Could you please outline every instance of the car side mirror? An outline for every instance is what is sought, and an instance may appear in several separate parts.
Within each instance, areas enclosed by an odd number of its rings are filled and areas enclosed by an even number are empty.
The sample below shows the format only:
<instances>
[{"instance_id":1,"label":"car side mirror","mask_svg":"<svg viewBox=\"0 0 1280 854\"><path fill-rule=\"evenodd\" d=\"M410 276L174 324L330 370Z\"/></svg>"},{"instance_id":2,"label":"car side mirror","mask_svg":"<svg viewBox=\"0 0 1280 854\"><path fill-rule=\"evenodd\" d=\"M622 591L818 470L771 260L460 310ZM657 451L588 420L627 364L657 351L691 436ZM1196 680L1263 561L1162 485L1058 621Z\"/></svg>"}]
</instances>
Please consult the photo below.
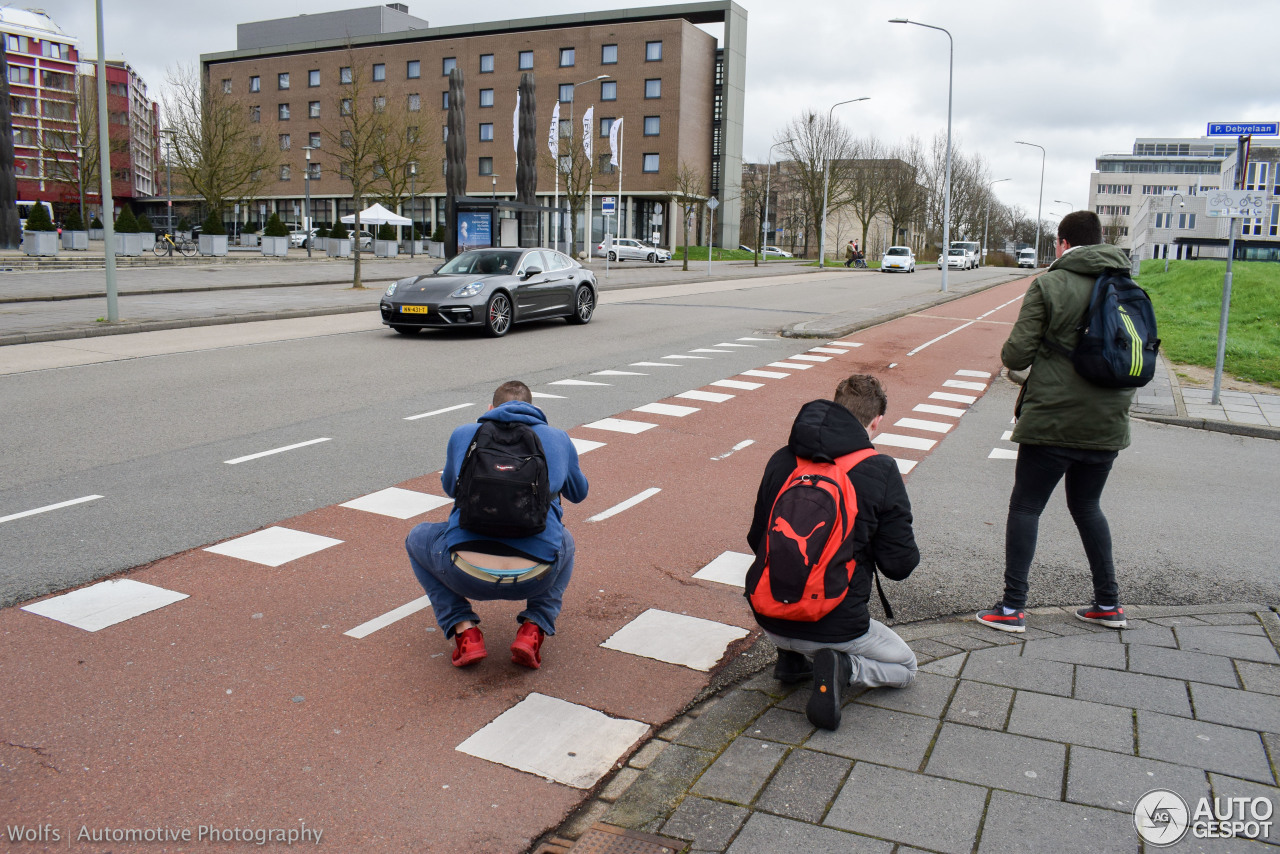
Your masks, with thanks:
<instances>
[{"instance_id":1,"label":"car side mirror","mask_svg":"<svg viewBox=\"0 0 1280 854\"><path fill-rule=\"evenodd\" d=\"M540 274L544 271L538 267L534 266L532 267L527 267L524 272L524 278L527 279Z\"/></svg>"},{"instance_id":2,"label":"car side mirror","mask_svg":"<svg viewBox=\"0 0 1280 854\"><path fill-rule=\"evenodd\" d=\"M445 265L441 264L440 265L436 265L433 269L433 274L439 273L440 269Z\"/></svg>"}]
</instances>

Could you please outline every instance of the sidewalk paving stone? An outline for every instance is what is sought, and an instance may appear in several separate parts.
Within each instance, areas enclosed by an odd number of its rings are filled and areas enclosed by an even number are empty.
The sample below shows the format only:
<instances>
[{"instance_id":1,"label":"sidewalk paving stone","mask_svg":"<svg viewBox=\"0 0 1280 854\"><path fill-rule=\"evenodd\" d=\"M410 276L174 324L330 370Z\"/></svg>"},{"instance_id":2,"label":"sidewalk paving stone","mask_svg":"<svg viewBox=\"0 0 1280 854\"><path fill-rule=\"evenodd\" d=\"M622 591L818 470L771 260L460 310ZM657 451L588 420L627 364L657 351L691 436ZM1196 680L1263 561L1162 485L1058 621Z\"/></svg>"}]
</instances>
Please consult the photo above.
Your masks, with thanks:
<instances>
[{"instance_id":1,"label":"sidewalk paving stone","mask_svg":"<svg viewBox=\"0 0 1280 854\"><path fill-rule=\"evenodd\" d=\"M685 795L699 776L715 760L715 753L670 743L648 767L642 777L643 785L634 785L613 804L604 817L606 821L624 827L638 829L667 814Z\"/></svg>"},{"instance_id":2,"label":"sidewalk paving stone","mask_svg":"<svg viewBox=\"0 0 1280 854\"><path fill-rule=\"evenodd\" d=\"M1065 765L1065 745L1009 733L996 732L944 722L925 769L928 774L1045 797L1055 797L1060 795Z\"/></svg>"},{"instance_id":3,"label":"sidewalk paving stone","mask_svg":"<svg viewBox=\"0 0 1280 854\"><path fill-rule=\"evenodd\" d=\"M1234 687L1239 684L1230 658L1180 650L1135 645L1130 648L1129 671Z\"/></svg>"},{"instance_id":4,"label":"sidewalk paving stone","mask_svg":"<svg viewBox=\"0 0 1280 854\"><path fill-rule=\"evenodd\" d=\"M773 854L813 854L817 852L838 852L850 854L890 854L894 846L890 843L833 829L795 821L762 813L755 813L749 820L726 854L759 854L764 851Z\"/></svg>"},{"instance_id":5,"label":"sidewalk paving stone","mask_svg":"<svg viewBox=\"0 0 1280 854\"><path fill-rule=\"evenodd\" d=\"M1275 779L1258 732L1201 721L1193 721L1139 709L1137 713L1139 755L1224 773L1272 785Z\"/></svg>"},{"instance_id":6,"label":"sidewalk paving stone","mask_svg":"<svg viewBox=\"0 0 1280 854\"><path fill-rule=\"evenodd\" d=\"M696 795L747 805L751 803L784 757L787 748L782 744L746 737L734 739L715 761L701 776L691 791Z\"/></svg>"},{"instance_id":7,"label":"sidewalk paving stone","mask_svg":"<svg viewBox=\"0 0 1280 854\"><path fill-rule=\"evenodd\" d=\"M1044 640L1029 642L1025 645L1023 653L1024 658L1043 658L1071 664L1085 664L1123 670L1126 665L1126 651L1124 645L1116 642L1105 642L1101 640L1078 638L1064 638L1056 640Z\"/></svg>"},{"instance_id":8,"label":"sidewalk paving stone","mask_svg":"<svg viewBox=\"0 0 1280 854\"><path fill-rule=\"evenodd\" d=\"M920 671L937 675L952 677L957 676L965 665L966 655L962 653L933 661L919 667Z\"/></svg>"},{"instance_id":9,"label":"sidewalk paving stone","mask_svg":"<svg viewBox=\"0 0 1280 854\"><path fill-rule=\"evenodd\" d=\"M1121 753L1132 754L1134 750L1133 739L1133 710L1121 707L1020 691L1014 701L1008 732L1054 741L1096 747Z\"/></svg>"},{"instance_id":10,"label":"sidewalk paving stone","mask_svg":"<svg viewBox=\"0 0 1280 854\"><path fill-rule=\"evenodd\" d=\"M1005 729L1015 691L1006 687L962 680L959 684L947 711L946 720L1001 731Z\"/></svg>"},{"instance_id":11,"label":"sidewalk paving stone","mask_svg":"<svg viewBox=\"0 0 1280 854\"><path fill-rule=\"evenodd\" d=\"M1209 779L1213 796L1219 798L1245 798L1249 799L1262 798L1269 799L1272 804L1273 813L1270 817L1271 825L1270 832L1258 838L1280 846L1280 817L1274 814L1280 799L1280 788L1273 786L1267 786L1225 775L1210 772ZM1252 815L1246 806L1247 817L1251 819Z\"/></svg>"},{"instance_id":12,"label":"sidewalk paving stone","mask_svg":"<svg viewBox=\"0 0 1280 854\"><path fill-rule=\"evenodd\" d=\"M817 823L821 822L829 805L839 792L853 764L849 759L808 749L799 749L791 752L759 798L754 806L763 810L799 820Z\"/></svg>"},{"instance_id":13,"label":"sidewalk paving stone","mask_svg":"<svg viewBox=\"0 0 1280 854\"><path fill-rule=\"evenodd\" d=\"M1123 812L1131 816L1138 799L1148 791L1161 788L1177 792L1189 803L1209 793L1204 770L1141 757L1128 756L1081 746L1073 746L1070 751L1066 800Z\"/></svg>"},{"instance_id":14,"label":"sidewalk paving stone","mask_svg":"<svg viewBox=\"0 0 1280 854\"><path fill-rule=\"evenodd\" d=\"M809 748L854 759L874 760L879 763L909 770L919 769L939 727L937 717L924 717L903 712L853 704L845 708L840 729L833 731L821 730L816 732L805 745Z\"/></svg>"},{"instance_id":15,"label":"sidewalk paving stone","mask_svg":"<svg viewBox=\"0 0 1280 854\"><path fill-rule=\"evenodd\" d=\"M794 745L802 743L816 730L802 713L784 710L775 707L764 713L747 731L752 737Z\"/></svg>"},{"instance_id":16,"label":"sidewalk paving stone","mask_svg":"<svg viewBox=\"0 0 1280 854\"><path fill-rule=\"evenodd\" d=\"M986 788L858 761L827 816L825 824L856 832L952 854L968 854L981 821L987 794ZM812 851L837 851L842 849L816 848ZM773 851L767 847L755 851Z\"/></svg>"},{"instance_id":17,"label":"sidewalk paving stone","mask_svg":"<svg viewBox=\"0 0 1280 854\"><path fill-rule=\"evenodd\" d=\"M1046 659L1024 658L1020 656L1021 649L998 648L970 653L961 675L966 679L1070 697L1072 689L1073 669L1071 665Z\"/></svg>"},{"instance_id":18,"label":"sidewalk paving stone","mask_svg":"<svg viewBox=\"0 0 1280 854\"><path fill-rule=\"evenodd\" d=\"M1175 630L1181 649L1227 656L1238 659L1246 659L1271 664L1280 663L1280 658L1275 648L1267 638L1242 638L1233 633L1225 632L1215 628L1186 627Z\"/></svg>"},{"instance_id":19,"label":"sidewalk paving stone","mask_svg":"<svg viewBox=\"0 0 1280 854\"><path fill-rule=\"evenodd\" d=\"M1125 643L1170 648L1177 648L1177 640L1171 628L1152 624L1136 624L1130 620L1130 626L1139 626L1119 631L1121 641Z\"/></svg>"},{"instance_id":20,"label":"sidewalk paving stone","mask_svg":"<svg viewBox=\"0 0 1280 854\"><path fill-rule=\"evenodd\" d=\"M720 852L726 848L734 836L751 814L747 808L691 796L685 799L662 828L663 835L692 842L691 850Z\"/></svg>"},{"instance_id":21,"label":"sidewalk paving stone","mask_svg":"<svg viewBox=\"0 0 1280 854\"><path fill-rule=\"evenodd\" d=\"M1136 850L1132 817L1106 810L995 790L992 795L983 828L978 854L1022 854L1026 852L1051 852L1063 854L1133 854Z\"/></svg>"},{"instance_id":22,"label":"sidewalk paving stone","mask_svg":"<svg viewBox=\"0 0 1280 854\"><path fill-rule=\"evenodd\" d=\"M1075 699L1137 709L1146 709L1189 718L1192 714L1186 683L1179 680L1136 673L1096 668L1081 665L1076 668Z\"/></svg>"},{"instance_id":23,"label":"sidewalk paving stone","mask_svg":"<svg viewBox=\"0 0 1280 854\"><path fill-rule=\"evenodd\" d=\"M1257 694L1247 691L1193 683L1190 687L1196 718L1225 725L1256 730L1280 733L1280 702L1268 694Z\"/></svg>"},{"instance_id":24,"label":"sidewalk paving stone","mask_svg":"<svg viewBox=\"0 0 1280 854\"><path fill-rule=\"evenodd\" d=\"M857 697L857 702L889 709L904 711L939 718L955 687L955 680L930 673L918 674L914 682L905 688L877 688L865 691Z\"/></svg>"},{"instance_id":25,"label":"sidewalk paving stone","mask_svg":"<svg viewBox=\"0 0 1280 854\"><path fill-rule=\"evenodd\" d=\"M1280 667L1239 660L1236 664L1237 671L1246 690L1261 692L1280 696Z\"/></svg>"},{"instance_id":26,"label":"sidewalk paving stone","mask_svg":"<svg viewBox=\"0 0 1280 854\"><path fill-rule=\"evenodd\" d=\"M740 733L766 709L773 704L769 696L752 691L734 693L714 705L700 716L675 738L676 743L694 748L718 749L730 738Z\"/></svg>"}]
</instances>

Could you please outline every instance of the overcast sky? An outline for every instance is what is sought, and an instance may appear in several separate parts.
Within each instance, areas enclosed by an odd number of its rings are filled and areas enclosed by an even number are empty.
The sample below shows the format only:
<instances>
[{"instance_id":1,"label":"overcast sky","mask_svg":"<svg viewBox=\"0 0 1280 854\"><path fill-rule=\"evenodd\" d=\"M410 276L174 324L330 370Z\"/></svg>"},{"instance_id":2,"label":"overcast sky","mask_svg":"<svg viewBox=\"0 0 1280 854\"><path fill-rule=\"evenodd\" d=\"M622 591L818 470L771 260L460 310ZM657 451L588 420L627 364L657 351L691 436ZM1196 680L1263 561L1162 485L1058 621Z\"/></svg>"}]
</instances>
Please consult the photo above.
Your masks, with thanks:
<instances>
[{"instance_id":1,"label":"overcast sky","mask_svg":"<svg viewBox=\"0 0 1280 854\"><path fill-rule=\"evenodd\" d=\"M868 95L871 100L838 108L836 113L856 136L871 133L889 143L915 135L926 141L947 126L948 38L936 30L887 23L898 16L948 29L955 40L953 140L964 152L985 157L993 179L1010 178L995 187L998 198L1036 213L1041 169L1040 150L1014 143L1022 139L1045 147L1044 214L1057 216L1085 204L1096 155L1129 152L1136 137L1200 137L1210 121L1280 121L1280 90L1274 75L1274 39L1280 19L1277 0L1075 0L1071 3L1017 0L737 0L748 13L747 90L743 157L762 162L782 125L806 109L824 112L839 101ZM156 98L169 66L197 61L200 54L236 49L236 23L371 5L355 0L219 0L215 3L178 0L162 4L104 0L106 55L125 58L143 75ZM439 26L662 4L633 0L485 0L479 4L407 2L410 13ZM97 55L94 5L86 0L37 0L61 28L79 39L84 57Z\"/></svg>"}]
</instances>

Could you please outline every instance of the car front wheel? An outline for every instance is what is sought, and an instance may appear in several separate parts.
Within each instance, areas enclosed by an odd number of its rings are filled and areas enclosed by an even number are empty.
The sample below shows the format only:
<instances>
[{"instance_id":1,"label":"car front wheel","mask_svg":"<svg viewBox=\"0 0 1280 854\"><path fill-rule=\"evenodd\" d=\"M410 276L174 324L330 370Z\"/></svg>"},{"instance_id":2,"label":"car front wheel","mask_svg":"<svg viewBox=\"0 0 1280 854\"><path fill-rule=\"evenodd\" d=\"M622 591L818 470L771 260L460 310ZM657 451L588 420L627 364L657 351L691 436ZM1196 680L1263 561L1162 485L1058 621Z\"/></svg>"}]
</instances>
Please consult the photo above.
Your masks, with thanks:
<instances>
[{"instance_id":1,"label":"car front wheel","mask_svg":"<svg viewBox=\"0 0 1280 854\"><path fill-rule=\"evenodd\" d=\"M574 313L566 318L570 324L584 325L590 322L593 316L596 302L595 292L589 287L583 286L576 291Z\"/></svg>"},{"instance_id":2,"label":"car front wheel","mask_svg":"<svg viewBox=\"0 0 1280 854\"><path fill-rule=\"evenodd\" d=\"M646 259L648 263L654 263L657 261L657 257L655 253L649 253Z\"/></svg>"},{"instance_id":3,"label":"car front wheel","mask_svg":"<svg viewBox=\"0 0 1280 854\"><path fill-rule=\"evenodd\" d=\"M487 335L494 338L501 337L509 331L512 321L512 304L505 293L500 292L494 294L490 299L486 309L484 327Z\"/></svg>"}]
</instances>

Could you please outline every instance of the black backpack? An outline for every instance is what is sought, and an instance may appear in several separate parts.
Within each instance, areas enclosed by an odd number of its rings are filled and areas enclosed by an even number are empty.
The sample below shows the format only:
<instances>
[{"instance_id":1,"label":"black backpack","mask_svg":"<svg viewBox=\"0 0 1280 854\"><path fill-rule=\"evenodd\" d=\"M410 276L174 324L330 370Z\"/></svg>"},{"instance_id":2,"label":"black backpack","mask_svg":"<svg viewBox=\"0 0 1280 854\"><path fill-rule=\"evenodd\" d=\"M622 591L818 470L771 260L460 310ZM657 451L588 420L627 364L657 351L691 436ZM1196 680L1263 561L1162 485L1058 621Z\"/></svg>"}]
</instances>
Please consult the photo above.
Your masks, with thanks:
<instances>
[{"instance_id":1,"label":"black backpack","mask_svg":"<svg viewBox=\"0 0 1280 854\"><path fill-rule=\"evenodd\" d=\"M547 461L540 441L530 425L514 422L483 421L473 437L461 465L455 496L461 526L469 531L489 537L519 538L537 535L544 530L551 502Z\"/></svg>"},{"instance_id":2,"label":"black backpack","mask_svg":"<svg viewBox=\"0 0 1280 854\"><path fill-rule=\"evenodd\" d=\"M1103 272L1096 280L1088 309L1078 330L1082 335L1073 351L1056 342L1044 339L1049 347L1070 359L1079 375L1097 385L1110 388L1137 388L1147 385L1154 376L1157 354L1160 344L1153 307L1148 294L1133 281L1125 269L1111 269Z\"/></svg>"}]
</instances>

